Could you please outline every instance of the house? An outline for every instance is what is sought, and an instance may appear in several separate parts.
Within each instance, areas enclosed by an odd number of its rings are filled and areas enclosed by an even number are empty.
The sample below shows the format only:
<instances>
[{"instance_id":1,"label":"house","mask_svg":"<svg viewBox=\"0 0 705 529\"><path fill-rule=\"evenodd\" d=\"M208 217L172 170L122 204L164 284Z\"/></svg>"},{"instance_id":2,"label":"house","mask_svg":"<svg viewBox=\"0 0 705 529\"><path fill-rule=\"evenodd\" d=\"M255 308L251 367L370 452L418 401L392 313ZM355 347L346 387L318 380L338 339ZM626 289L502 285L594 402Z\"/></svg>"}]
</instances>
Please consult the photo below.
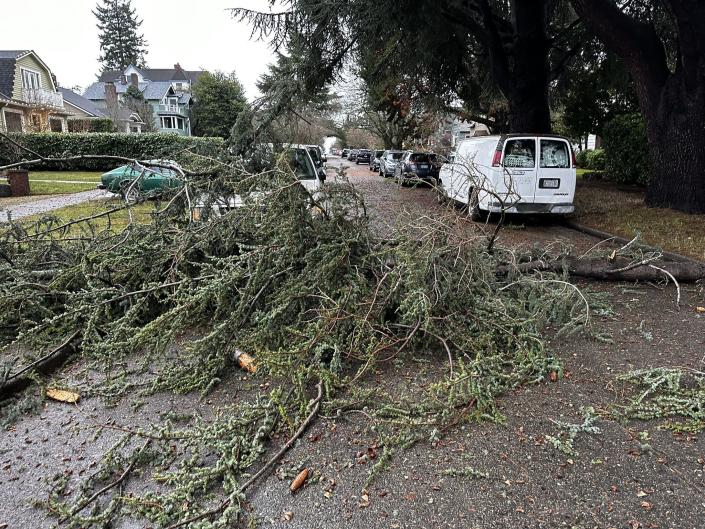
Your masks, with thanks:
<instances>
[{"instance_id":1,"label":"house","mask_svg":"<svg viewBox=\"0 0 705 529\"><path fill-rule=\"evenodd\" d=\"M108 118L113 120L116 130L120 132L133 133L142 133L142 128L145 124L141 117L135 112L123 107L114 106L115 110L112 114L96 105L94 102L71 90L66 88L58 88L64 99L64 105L68 115L69 130L72 132L80 132L82 128L77 125L86 126L88 121ZM87 126L86 130L91 130Z\"/></svg>"},{"instance_id":2,"label":"house","mask_svg":"<svg viewBox=\"0 0 705 529\"><path fill-rule=\"evenodd\" d=\"M62 94L57 88L55 77L47 66L33 50L0 51L0 131L15 132L43 131L62 132L67 131L67 117Z\"/></svg>"},{"instance_id":3,"label":"house","mask_svg":"<svg viewBox=\"0 0 705 529\"><path fill-rule=\"evenodd\" d=\"M186 71L177 62L172 69L149 69L130 66L123 71L105 70L96 82L87 88L83 97L89 100L98 108L109 114L114 113L114 108L125 109L125 96L130 86L134 87L143 95L151 110L151 116L138 116L142 119L152 119L154 130L188 136L192 134L191 122L192 88L204 71Z\"/></svg>"}]
</instances>

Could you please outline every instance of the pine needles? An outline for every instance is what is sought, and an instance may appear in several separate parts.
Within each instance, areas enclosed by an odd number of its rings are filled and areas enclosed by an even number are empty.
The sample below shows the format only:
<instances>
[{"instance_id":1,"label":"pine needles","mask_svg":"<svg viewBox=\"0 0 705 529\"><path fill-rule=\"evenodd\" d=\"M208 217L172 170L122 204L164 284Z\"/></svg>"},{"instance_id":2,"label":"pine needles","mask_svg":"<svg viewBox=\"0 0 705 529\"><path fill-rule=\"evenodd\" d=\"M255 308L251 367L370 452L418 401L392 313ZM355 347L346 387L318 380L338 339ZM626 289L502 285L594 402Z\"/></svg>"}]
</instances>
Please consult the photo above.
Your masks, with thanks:
<instances>
[{"instance_id":1,"label":"pine needles","mask_svg":"<svg viewBox=\"0 0 705 529\"><path fill-rule=\"evenodd\" d=\"M14 224L0 233L0 303L0 340L6 357L20 343L27 351L44 349L80 331L83 374L74 380L84 394L99 395L109 401L146 391L209 392L235 366L234 357L240 350L256 356L258 377L272 381L274 387L211 418L183 428L166 421L148 430L129 430L124 440L106 455L99 468L68 501L53 495L46 504L72 527L96 526L135 516L158 526L214 528L230 527L242 517L243 486L257 469L275 433L293 435L310 415L315 386L322 389L321 409L335 415L374 401L368 412L378 426L384 454L375 470L381 470L396 451L426 439L437 439L454 426L470 420L502 420L496 399L518 385L541 381L561 365L544 346L543 334L549 325L576 329L588 323L590 301L561 277L545 273L543 280L513 272L508 278L495 272L508 263L486 252L480 240L459 240L454 230L442 222L429 225L422 232L405 229L382 241L370 227L361 196L345 181L327 184L322 195L311 196L284 166L254 176L234 165L216 164L212 179L188 182L188 192L179 194L147 225L131 224L125 231L95 230L89 221L63 228L56 219L29 226ZM448 373L416 401L364 394L356 383L381 362L437 353L448 360ZM192 196L207 204L238 195L245 205L222 216L205 214L203 223L189 223L187 210ZM147 485L124 493L132 474L138 471ZM16 365L32 360L29 354L13 361ZM124 474L119 483L96 495Z\"/></svg>"}]
</instances>

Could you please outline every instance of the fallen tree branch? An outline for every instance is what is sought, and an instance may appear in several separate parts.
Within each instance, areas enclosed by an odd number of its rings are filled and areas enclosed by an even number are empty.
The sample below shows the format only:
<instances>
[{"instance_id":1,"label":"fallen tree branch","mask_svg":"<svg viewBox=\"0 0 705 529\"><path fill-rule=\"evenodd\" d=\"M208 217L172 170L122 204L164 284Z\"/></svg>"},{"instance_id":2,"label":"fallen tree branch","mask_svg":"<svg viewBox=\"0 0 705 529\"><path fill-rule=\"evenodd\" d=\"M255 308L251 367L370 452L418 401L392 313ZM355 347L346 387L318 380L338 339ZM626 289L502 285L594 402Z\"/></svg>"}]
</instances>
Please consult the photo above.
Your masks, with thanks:
<instances>
[{"instance_id":1,"label":"fallen tree branch","mask_svg":"<svg viewBox=\"0 0 705 529\"><path fill-rule=\"evenodd\" d=\"M588 259L566 258L557 261L540 260L523 263L516 265L507 265L498 267L496 273L499 278L514 272L523 273L540 272L544 271L559 272L565 271L572 276L611 281L657 281L663 279L664 273L676 282L690 283L705 279L705 263L689 262L660 262L658 267L652 266L650 262L646 260L632 267L626 259L611 262L604 259Z\"/></svg>"},{"instance_id":2,"label":"fallen tree branch","mask_svg":"<svg viewBox=\"0 0 705 529\"><path fill-rule=\"evenodd\" d=\"M323 390L322 381L316 385L317 391L317 396L309 402L307 409L310 410L309 414L289 440L284 444L280 450L276 453L253 475L243 484L239 487L238 492L242 493L254 483L270 468L290 450L293 445L302 435L317 415L320 408L320 404L323 394ZM219 505L212 509L167 527L167 529L176 529L215 515L227 508L231 501L230 499L224 499Z\"/></svg>"},{"instance_id":3,"label":"fallen tree branch","mask_svg":"<svg viewBox=\"0 0 705 529\"><path fill-rule=\"evenodd\" d=\"M61 365L70 356L78 350L78 346L80 331L76 331L57 347L45 355L24 367L17 372L9 376L0 389L0 400L4 399L22 390L30 384L31 379L21 376L32 370L36 370L43 374L49 373Z\"/></svg>"},{"instance_id":4,"label":"fallen tree branch","mask_svg":"<svg viewBox=\"0 0 705 529\"><path fill-rule=\"evenodd\" d=\"M124 481L128 476L134 467L138 457L147 447L151 443L151 439L148 439L128 466L120 476L114 481L105 486L90 497L71 510L69 514L59 520L59 525L63 524L89 505L99 497Z\"/></svg>"}]
</instances>

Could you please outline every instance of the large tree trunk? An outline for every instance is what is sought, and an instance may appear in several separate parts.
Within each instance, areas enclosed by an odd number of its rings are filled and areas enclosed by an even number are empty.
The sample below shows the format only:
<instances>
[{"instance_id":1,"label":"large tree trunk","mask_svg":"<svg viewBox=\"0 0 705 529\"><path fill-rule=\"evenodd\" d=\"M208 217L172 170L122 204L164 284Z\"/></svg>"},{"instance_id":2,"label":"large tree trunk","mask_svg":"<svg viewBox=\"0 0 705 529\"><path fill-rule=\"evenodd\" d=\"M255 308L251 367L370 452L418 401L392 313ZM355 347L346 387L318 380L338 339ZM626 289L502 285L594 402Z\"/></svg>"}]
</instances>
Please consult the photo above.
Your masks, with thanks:
<instances>
[{"instance_id":1,"label":"large tree trunk","mask_svg":"<svg viewBox=\"0 0 705 529\"><path fill-rule=\"evenodd\" d=\"M626 14L612 0L571 0L576 12L609 48L622 58L635 82L641 109L646 123L652 168L646 203L651 206L668 207L690 213L705 213L705 87L705 3L701 0L671 0L664 2L672 15L677 31L677 46L674 71L669 66L667 54L654 26L638 20Z\"/></svg>"},{"instance_id":2,"label":"large tree trunk","mask_svg":"<svg viewBox=\"0 0 705 529\"><path fill-rule=\"evenodd\" d=\"M665 85L659 103L655 109L646 109L645 115L651 158L652 171L645 200L648 206L672 208L689 213L705 213L705 77L701 77L699 84L693 91L687 89L685 80L682 75L674 74ZM700 68L705 70L705 60Z\"/></svg>"},{"instance_id":3,"label":"large tree trunk","mask_svg":"<svg viewBox=\"0 0 705 529\"><path fill-rule=\"evenodd\" d=\"M527 133L551 133L550 109L548 98L549 73L548 56L550 44L546 33L547 13L544 0L512 0L512 22L515 29L515 40L510 58L511 88L505 95L509 102L509 112L510 132Z\"/></svg>"}]
</instances>

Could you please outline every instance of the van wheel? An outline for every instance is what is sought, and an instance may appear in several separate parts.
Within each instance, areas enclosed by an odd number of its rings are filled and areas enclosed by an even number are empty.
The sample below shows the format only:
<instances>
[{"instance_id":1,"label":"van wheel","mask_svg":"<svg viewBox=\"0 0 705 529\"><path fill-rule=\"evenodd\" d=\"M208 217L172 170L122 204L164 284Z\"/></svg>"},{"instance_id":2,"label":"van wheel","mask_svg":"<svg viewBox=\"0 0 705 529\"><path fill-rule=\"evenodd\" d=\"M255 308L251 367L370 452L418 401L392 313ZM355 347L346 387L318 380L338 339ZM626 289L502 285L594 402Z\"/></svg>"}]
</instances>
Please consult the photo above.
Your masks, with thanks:
<instances>
[{"instance_id":1,"label":"van wheel","mask_svg":"<svg viewBox=\"0 0 705 529\"><path fill-rule=\"evenodd\" d=\"M485 220L486 216L484 212L480 209L479 204L478 197L474 190L475 189L469 189L469 196L468 205L469 215L472 221L476 222L480 222Z\"/></svg>"},{"instance_id":2,"label":"van wheel","mask_svg":"<svg viewBox=\"0 0 705 529\"><path fill-rule=\"evenodd\" d=\"M436 182L435 189L437 202L442 205L447 203L448 197L446 192L442 184L442 180L438 179Z\"/></svg>"}]
</instances>

